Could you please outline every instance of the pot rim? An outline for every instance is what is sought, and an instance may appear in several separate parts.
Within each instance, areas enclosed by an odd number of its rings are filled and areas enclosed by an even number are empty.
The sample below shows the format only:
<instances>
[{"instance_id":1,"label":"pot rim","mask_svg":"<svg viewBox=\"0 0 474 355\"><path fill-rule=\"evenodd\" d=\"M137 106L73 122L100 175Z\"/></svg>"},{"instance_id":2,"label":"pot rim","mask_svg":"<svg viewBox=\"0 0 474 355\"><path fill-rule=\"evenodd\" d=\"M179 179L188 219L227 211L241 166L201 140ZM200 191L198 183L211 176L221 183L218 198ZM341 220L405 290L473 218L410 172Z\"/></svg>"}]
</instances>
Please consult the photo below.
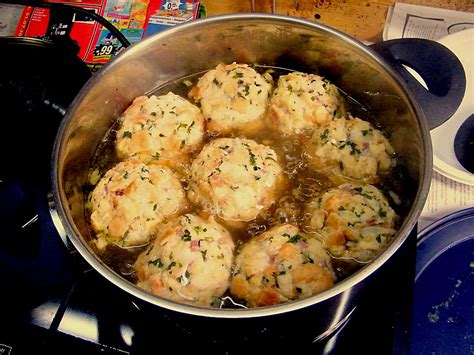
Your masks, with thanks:
<instances>
[{"instance_id":1,"label":"pot rim","mask_svg":"<svg viewBox=\"0 0 474 355\"><path fill-rule=\"evenodd\" d=\"M53 221L64 229L67 238L91 266L108 280L126 292L141 300L170 310L193 315L220 318L248 318L275 315L297 310L317 304L343 293L367 278L386 262L399 248L405 241L416 224L425 202L429 191L432 167L432 154L431 139L425 117L414 96L399 74L388 65L382 57L362 43L354 38L340 31L324 25L300 18L280 15L253 13L240 13L214 16L184 23L156 34L151 37L131 46L121 53L113 60L105 65L87 82L73 101L60 125L53 148L51 177L53 188L54 203L58 214L53 215ZM109 68L118 64L121 58L133 56L135 51L156 41L172 36L177 32L207 24L241 20L256 21L269 20L323 31L353 45L384 67L388 75L397 82L403 92L407 96L418 119L417 121L421 134L422 147L425 163L420 169L421 177L413 205L399 229L397 235L382 253L376 259L369 263L347 278L337 283L329 289L320 293L304 299L265 307L242 309L222 309L206 308L183 304L156 296L141 289L129 281L120 276L101 261L83 239L65 209L62 201L66 199L61 194L58 163L66 131L79 103L92 86L107 72Z\"/></svg>"}]
</instances>

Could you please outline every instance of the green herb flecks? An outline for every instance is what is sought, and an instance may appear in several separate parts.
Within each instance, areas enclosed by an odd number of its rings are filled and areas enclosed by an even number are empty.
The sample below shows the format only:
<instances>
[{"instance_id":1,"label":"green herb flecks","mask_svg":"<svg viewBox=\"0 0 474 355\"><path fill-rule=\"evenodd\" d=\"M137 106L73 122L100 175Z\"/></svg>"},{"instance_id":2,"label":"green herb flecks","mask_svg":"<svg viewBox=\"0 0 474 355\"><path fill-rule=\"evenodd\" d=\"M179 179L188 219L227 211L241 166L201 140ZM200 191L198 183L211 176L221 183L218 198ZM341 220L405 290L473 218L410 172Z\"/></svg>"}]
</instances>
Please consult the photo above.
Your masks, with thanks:
<instances>
[{"instance_id":1,"label":"green herb flecks","mask_svg":"<svg viewBox=\"0 0 474 355\"><path fill-rule=\"evenodd\" d=\"M190 133L192 128L195 124L195 121L192 121L192 122L187 129L187 133Z\"/></svg>"},{"instance_id":2,"label":"green herb flecks","mask_svg":"<svg viewBox=\"0 0 474 355\"><path fill-rule=\"evenodd\" d=\"M303 263L305 264L309 263L314 264L314 260L310 257L309 253L303 252L302 253L303 259Z\"/></svg>"},{"instance_id":3,"label":"green herb flecks","mask_svg":"<svg viewBox=\"0 0 474 355\"><path fill-rule=\"evenodd\" d=\"M327 143L328 139L329 129L326 128L320 135L320 140L321 138L322 143Z\"/></svg>"},{"instance_id":4,"label":"green herb flecks","mask_svg":"<svg viewBox=\"0 0 474 355\"><path fill-rule=\"evenodd\" d=\"M149 266L150 265L153 265L157 267L162 268L163 266L163 264L160 258L157 258L157 259L150 261L152 260L148 261Z\"/></svg>"},{"instance_id":5,"label":"green herb flecks","mask_svg":"<svg viewBox=\"0 0 474 355\"><path fill-rule=\"evenodd\" d=\"M182 240L185 241L191 241L191 235L189 230L185 228L184 233L182 236Z\"/></svg>"},{"instance_id":6,"label":"green herb flecks","mask_svg":"<svg viewBox=\"0 0 474 355\"><path fill-rule=\"evenodd\" d=\"M294 244L300 241L300 240L304 240L304 237L300 236L302 235L297 234L293 236L289 238L290 239L286 242L288 243L292 243ZM285 234L284 236L286 236Z\"/></svg>"}]
</instances>

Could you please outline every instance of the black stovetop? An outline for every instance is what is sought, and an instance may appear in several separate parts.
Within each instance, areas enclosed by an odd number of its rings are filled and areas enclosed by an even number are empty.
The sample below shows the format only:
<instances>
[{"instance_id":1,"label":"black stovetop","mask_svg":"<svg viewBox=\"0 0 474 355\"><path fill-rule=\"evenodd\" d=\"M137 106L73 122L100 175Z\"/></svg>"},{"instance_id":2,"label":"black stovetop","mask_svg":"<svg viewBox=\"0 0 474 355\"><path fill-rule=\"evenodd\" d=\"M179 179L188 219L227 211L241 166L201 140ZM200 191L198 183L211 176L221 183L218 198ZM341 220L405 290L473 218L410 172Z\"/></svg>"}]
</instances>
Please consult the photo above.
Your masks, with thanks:
<instances>
[{"instance_id":1,"label":"black stovetop","mask_svg":"<svg viewBox=\"0 0 474 355\"><path fill-rule=\"evenodd\" d=\"M257 331L233 327L232 322L227 324L229 334L245 334L233 341L199 329L200 318L186 316L145 304L113 285L88 266L79 254L68 251L54 228L48 209L48 199L51 149L62 112L56 108L67 104L89 76L69 75L71 68L56 62L54 72L46 62L44 71L27 56L20 61L0 62L0 67L14 68L0 78L0 98L2 107L11 107L10 112L17 112L13 118L2 116L4 130L0 148L5 157L0 171L0 277L1 281L0 324L0 354L59 353L63 354L128 353L161 353L170 348L179 353L184 349L218 353L240 353L243 347L249 351L256 346L271 349L287 346L307 349L313 353L344 354L349 352L386 354L406 352L409 338L406 330L409 323L415 256L415 234L411 235L407 243L371 279L360 302L348 323L332 337L316 343L306 342L274 333L262 328ZM60 103L54 107L50 104L56 99ZM45 86L54 86L54 90L46 90ZM303 322L297 326L307 327Z\"/></svg>"}]
</instances>

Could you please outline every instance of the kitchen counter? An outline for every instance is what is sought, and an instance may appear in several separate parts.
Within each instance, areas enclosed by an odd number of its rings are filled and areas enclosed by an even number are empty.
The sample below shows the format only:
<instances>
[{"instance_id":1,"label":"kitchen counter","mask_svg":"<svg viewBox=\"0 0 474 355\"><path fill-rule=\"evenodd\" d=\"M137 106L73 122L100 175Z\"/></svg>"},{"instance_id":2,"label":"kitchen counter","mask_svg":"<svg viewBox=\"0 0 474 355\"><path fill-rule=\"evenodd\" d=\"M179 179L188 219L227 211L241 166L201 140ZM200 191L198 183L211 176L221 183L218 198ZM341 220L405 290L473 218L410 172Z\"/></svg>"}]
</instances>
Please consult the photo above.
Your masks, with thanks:
<instances>
[{"instance_id":1,"label":"kitchen counter","mask_svg":"<svg viewBox=\"0 0 474 355\"><path fill-rule=\"evenodd\" d=\"M388 9L396 3L392 0L376 0L368 1L346 0L275 0L277 14L295 16L310 19L337 29L346 33L362 41L376 42L381 41L384 24ZM207 11L208 16L223 14L245 12L252 12L252 0L237 1L233 0L201 0ZM402 1L400 2L467 12L474 12L474 2L463 0L418 0L416 1ZM272 0L254 0L255 6L255 12L261 12L272 13Z\"/></svg>"}]
</instances>

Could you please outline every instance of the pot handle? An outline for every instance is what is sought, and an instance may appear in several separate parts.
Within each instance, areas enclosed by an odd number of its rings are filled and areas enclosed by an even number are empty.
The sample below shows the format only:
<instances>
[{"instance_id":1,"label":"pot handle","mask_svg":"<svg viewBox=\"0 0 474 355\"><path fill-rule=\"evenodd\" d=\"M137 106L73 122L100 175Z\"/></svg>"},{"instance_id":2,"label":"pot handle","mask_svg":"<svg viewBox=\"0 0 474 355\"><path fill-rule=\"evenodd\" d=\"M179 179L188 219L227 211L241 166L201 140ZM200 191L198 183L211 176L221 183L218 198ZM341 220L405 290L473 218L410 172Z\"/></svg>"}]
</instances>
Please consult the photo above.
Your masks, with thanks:
<instances>
[{"instance_id":1,"label":"pot handle","mask_svg":"<svg viewBox=\"0 0 474 355\"><path fill-rule=\"evenodd\" d=\"M53 193L49 191L47 196L48 202L49 212L54 226L66 248L70 253L74 253L75 249L70 241L64 228L59 217L54 200Z\"/></svg>"},{"instance_id":2,"label":"pot handle","mask_svg":"<svg viewBox=\"0 0 474 355\"><path fill-rule=\"evenodd\" d=\"M462 65L458 58L448 48L437 42L425 39L409 38L390 40L377 43L369 46L376 52L402 77L415 96L423 111L430 129L434 129L449 119L457 110L464 96L466 81L465 73ZM425 82L428 90L403 67L403 64L415 70Z\"/></svg>"},{"instance_id":3,"label":"pot handle","mask_svg":"<svg viewBox=\"0 0 474 355\"><path fill-rule=\"evenodd\" d=\"M82 273L94 269L85 260L73 245L70 241L68 236L61 221L56 208L54 200L53 193L50 191L47 196L49 211L53 224L58 234L66 248L67 252L72 258L74 268L77 272Z\"/></svg>"}]
</instances>

